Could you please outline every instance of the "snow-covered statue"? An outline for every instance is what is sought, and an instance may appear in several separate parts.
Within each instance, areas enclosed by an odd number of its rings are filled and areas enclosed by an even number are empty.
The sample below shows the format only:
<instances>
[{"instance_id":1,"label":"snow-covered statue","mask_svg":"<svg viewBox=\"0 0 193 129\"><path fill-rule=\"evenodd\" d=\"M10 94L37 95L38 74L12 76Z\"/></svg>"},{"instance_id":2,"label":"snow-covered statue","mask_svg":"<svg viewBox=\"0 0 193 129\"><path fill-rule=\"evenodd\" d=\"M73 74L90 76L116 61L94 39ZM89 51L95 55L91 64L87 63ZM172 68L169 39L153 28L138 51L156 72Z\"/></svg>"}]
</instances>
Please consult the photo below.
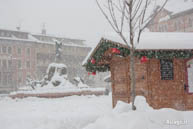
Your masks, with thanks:
<instances>
[{"instance_id":1,"label":"snow-covered statue","mask_svg":"<svg viewBox=\"0 0 193 129\"><path fill-rule=\"evenodd\" d=\"M66 82L69 86L72 85L68 83L69 82L67 78L67 66L65 64L61 63L62 61L62 57L61 59L62 53L62 41L59 41L55 40L55 63L51 63L48 67L46 74L47 75L43 78L42 82L41 87L46 86L59 86L64 85L62 86L66 85Z\"/></svg>"},{"instance_id":2,"label":"snow-covered statue","mask_svg":"<svg viewBox=\"0 0 193 129\"><path fill-rule=\"evenodd\" d=\"M42 86L49 84L49 83L53 85L54 86L58 86L65 80L67 80L67 69L66 65L57 63L51 63L48 68L47 71L46 76L45 76L43 81Z\"/></svg>"},{"instance_id":3,"label":"snow-covered statue","mask_svg":"<svg viewBox=\"0 0 193 129\"><path fill-rule=\"evenodd\" d=\"M89 86L85 84L83 79L79 77L75 77L73 80L74 84L80 89L89 88Z\"/></svg>"},{"instance_id":4,"label":"snow-covered statue","mask_svg":"<svg viewBox=\"0 0 193 129\"><path fill-rule=\"evenodd\" d=\"M62 42L55 41L55 62L59 63L61 61L62 47Z\"/></svg>"}]
</instances>

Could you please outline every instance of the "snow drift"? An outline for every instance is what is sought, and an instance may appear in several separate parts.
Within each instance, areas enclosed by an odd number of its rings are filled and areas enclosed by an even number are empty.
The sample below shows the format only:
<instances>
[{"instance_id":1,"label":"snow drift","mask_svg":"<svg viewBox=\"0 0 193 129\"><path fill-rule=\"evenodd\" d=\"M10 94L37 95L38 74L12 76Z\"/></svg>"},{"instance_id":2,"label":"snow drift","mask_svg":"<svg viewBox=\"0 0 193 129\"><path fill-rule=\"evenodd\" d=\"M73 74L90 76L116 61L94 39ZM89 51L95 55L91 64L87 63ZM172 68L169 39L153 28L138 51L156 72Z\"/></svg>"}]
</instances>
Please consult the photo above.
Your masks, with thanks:
<instances>
[{"instance_id":1,"label":"snow drift","mask_svg":"<svg viewBox=\"0 0 193 129\"><path fill-rule=\"evenodd\" d=\"M182 129L189 129L193 127L193 112L187 112L177 111L172 109L168 109L154 110L148 105L145 98L141 96L137 96L139 97L136 97L135 106L136 104L137 109L136 111L132 111L131 104L129 104L119 101L118 102L116 106L112 111L112 112L105 115L96 120L96 122L94 123L89 124L85 129L177 129L175 128Z\"/></svg>"}]
</instances>

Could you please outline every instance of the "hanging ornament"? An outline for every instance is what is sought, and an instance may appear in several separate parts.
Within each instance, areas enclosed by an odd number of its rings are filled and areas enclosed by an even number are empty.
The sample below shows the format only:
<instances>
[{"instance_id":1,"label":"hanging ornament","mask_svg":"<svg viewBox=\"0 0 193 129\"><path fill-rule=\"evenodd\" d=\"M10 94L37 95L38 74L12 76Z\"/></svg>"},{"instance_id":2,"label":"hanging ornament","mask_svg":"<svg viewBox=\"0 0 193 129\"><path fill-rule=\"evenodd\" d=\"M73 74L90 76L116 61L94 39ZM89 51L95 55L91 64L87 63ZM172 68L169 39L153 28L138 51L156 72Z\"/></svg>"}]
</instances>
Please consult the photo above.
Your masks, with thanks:
<instances>
[{"instance_id":1,"label":"hanging ornament","mask_svg":"<svg viewBox=\"0 0 193 129\"><path fill-rule=\"evenodd\" d=\"M120 54L120 50L116 48L112 48L112 53L119 54Z\"/></svg>"},{"instance_id":2,"label":"hanging ornament","mask_svg":"<svg viewBox=\"0 0 193 129\"><path fill-rule=\"evenodd\" d=\"M96 75L96 72L92 72L92 75Z\"/></svg>"},{"instance_id":3,"label":"hanging ornament","mask_svg":"<svg viewBox=\"0 0 193 129\"><path fill-rule=\"evenodd\" d=\"M97 63L96 62L96 61L93 57L91 60L92 65L93 64Z\"/></svg>"},{"instance_id":4,"label":"hanging ornament","mask_svg":"<svg viewBox=\"0 0 193 129\"><path fill-rule=\"evenodd\" d=\"M144 63L148 61L148 58L146 56L142 56L140 60L142 64L143 63Z\"/></svg>"},{"instance_id":5,"label":"hanging ornament","mask_svg":"<svg viewBox=\"0 0 193 129\"><path fill-rule=\"evenodd\" d=\"M88 72L88 75L90 75L90 72Z\"/></svg>"}]
</instances>

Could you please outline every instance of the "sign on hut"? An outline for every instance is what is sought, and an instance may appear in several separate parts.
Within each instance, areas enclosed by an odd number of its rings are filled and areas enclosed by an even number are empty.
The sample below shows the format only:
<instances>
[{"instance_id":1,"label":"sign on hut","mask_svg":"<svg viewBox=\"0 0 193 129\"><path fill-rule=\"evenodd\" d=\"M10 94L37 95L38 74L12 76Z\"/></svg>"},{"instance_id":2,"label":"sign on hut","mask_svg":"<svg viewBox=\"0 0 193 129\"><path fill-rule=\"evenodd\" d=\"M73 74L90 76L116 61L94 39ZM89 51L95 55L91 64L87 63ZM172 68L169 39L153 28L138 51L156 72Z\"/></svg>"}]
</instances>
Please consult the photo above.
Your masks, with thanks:
<instances>
[{"instance_id":1,"label":"sign on hut","mask_svg":"<svg viewBox=\"0 0 193 129\"><path fill-rule=\"evenodd\" d=\"M165 108L173 108L179 110L193 110L193 33L144 33L141 38L140 42L137 46L135 54L135 62L136 84L136 94L139 95L145 96L149 105L156 109ZM129 48L125 45L121 43L122 41L114 37L110 37L108 39L112 39L115 41L107 40L106 38L102 38L98 44L90 53L83 63L83 67L84 66L88 72L102 72L109 71L111 72L112 92L112 99L113 107L115 106L118 100L124 101L128 103L130 102L130 76L129 65L130 61L129 54ZM92 63L93 58L96 63Z\"/></svg>"}]
</instances>

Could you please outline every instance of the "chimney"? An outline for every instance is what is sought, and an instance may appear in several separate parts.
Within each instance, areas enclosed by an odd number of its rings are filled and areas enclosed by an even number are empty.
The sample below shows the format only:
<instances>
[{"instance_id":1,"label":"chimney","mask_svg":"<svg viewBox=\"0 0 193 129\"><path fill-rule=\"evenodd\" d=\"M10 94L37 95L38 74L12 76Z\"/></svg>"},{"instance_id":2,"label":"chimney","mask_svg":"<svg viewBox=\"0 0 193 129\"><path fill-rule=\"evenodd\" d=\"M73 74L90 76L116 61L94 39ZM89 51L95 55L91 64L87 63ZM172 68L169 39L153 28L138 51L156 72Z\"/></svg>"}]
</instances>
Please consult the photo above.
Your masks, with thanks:
<instances>
[{"instance_id":1,"label":"chimney","mask_svg":"<svg viewBox=\"0 0 193 129\"><path fill-rule=\"evenodd\" d=\"M42 30L41 34L42 33L44 35L46 35L46 32L45 23L43 23Z\"/></svg>"},{"instance_id":2,"label":"chimney","mask_svg":"<svg viewBox=\"0 0 193 129\"><path fill-rule=\"evenodd\" d=\"M46 29L42 29L42 32L40 32L44 35L46 35Z\"/></svg>"},{"instance_id":3,"label":"chimney","mask_svg":"<svg viewBox=\"0 0 193 129\"><path fill-rule=\"evenodd\" d=\"M17 26L16 28L19 32L21 28L20 27L20 26Z\"/></svg>"}]
</instances>

